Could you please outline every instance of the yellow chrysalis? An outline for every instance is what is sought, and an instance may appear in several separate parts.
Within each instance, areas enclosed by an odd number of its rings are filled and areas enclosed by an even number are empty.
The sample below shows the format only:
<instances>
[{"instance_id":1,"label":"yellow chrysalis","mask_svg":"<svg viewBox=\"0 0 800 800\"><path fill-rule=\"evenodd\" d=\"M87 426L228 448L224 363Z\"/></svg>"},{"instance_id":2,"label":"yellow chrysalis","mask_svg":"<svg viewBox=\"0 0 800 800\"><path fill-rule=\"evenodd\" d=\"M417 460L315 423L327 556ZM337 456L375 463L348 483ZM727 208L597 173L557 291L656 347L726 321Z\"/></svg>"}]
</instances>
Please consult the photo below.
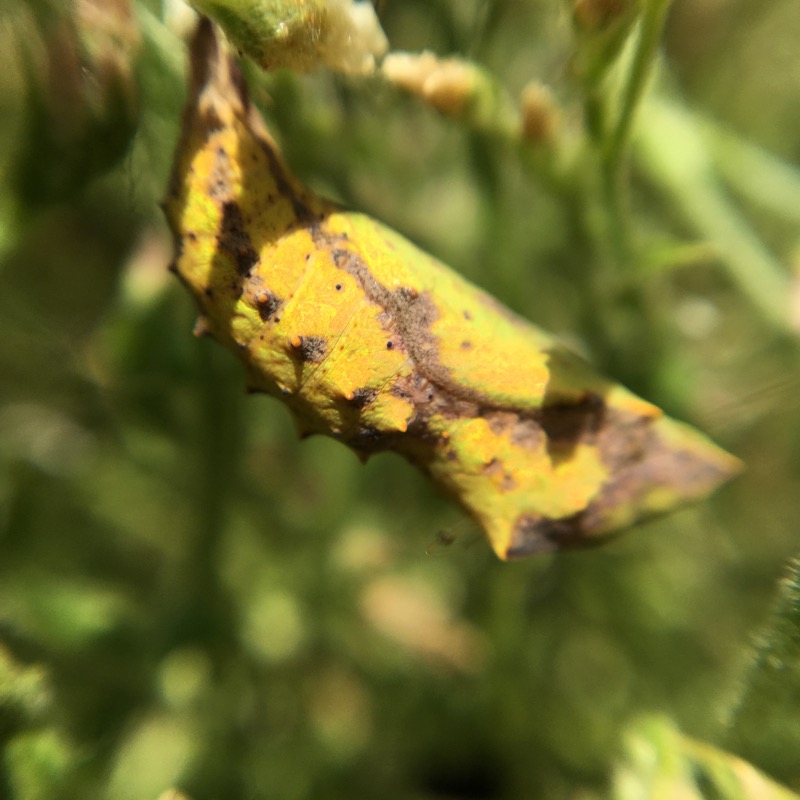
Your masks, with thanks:
<instances>
[{"instance_id":1,"label":"yellow chrysalis","mask_svg":"<svg viewBox=\"0 0 800 800\"><path fill-rule=\"evenodd\" d=\"M658 408L594 374L580 358L396 233L364 215L343 210L305 190L286 169L256 110L250 104L237 66L223 50L209 22L202 23L193 45L191 89L165 210L178 246L174 269L198 301L205 329L242 358L252 388L280 397L294 412L304 432L329 434L364 455L391 449L421 468L480 523L499 557L510 558L556 547L585 544L610 531L703 496L737 471L740 464L697 432L664 416Z\"/></svg>"}]
</instances>

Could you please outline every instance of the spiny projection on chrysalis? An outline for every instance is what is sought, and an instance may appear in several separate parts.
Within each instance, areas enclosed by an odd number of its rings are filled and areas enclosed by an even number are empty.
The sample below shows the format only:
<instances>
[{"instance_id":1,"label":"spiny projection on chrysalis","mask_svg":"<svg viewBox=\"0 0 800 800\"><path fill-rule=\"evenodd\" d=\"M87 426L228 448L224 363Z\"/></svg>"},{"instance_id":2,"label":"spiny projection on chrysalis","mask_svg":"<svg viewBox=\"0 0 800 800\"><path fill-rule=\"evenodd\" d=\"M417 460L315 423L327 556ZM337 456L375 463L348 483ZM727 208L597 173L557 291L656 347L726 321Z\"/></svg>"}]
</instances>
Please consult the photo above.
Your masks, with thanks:
<instances>
[{"instance_id":1,"label":"spiny projection on chrysalis","mask_svg":"<svg viewBox=\"0 0 800 800\"><path fill-rule=\"evenodd\" d=\"M175 271L195 297L201 312L202 328L241 356L250 388L279 397L290 407L303 434L322 433L340 440L365 457L377 451L395 451L420 468L481 525L499 558L507 559L556 548L592 543L611 531L705 495L737 471L740 463L695 431L666 417L658 408L595 374L581 359L404 238L365 215L344 210L304 189L286 169L261 117L249 101L241 74L208 22L203 21L192 44L190 91L165 210L176 241Z\"/></svg>"}]
</instances>

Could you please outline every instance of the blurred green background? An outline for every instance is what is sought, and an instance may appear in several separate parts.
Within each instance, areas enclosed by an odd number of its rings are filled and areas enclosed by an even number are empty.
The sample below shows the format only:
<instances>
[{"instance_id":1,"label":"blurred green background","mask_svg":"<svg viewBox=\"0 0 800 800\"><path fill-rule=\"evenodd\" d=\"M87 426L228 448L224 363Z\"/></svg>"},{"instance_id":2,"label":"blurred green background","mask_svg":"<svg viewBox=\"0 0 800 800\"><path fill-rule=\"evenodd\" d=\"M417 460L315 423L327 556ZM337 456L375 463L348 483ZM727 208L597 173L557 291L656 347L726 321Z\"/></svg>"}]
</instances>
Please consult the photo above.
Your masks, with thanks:
<instances>
[{"instance_id":1,"label":"blurred green background","mask_svg":"<svg viewBox=\"0 0 800 800\"><path fill-rule=\"evenodd\" d=\"M757 637L796 545L800 506L800 369L796 329L800 316L800 15L796 0L675 0L650 94L663 105L643 105L622 174L622 211L610 209L601 185L603 130L592 116L613 90L614 74L598 79L620 44L579 0L380 0L374 4L393 48L464 55L485 66L514 97L534 77L549 85L561 112L556 146L522 153L514 143L449 120L376 80L252 73L253 91L294 169L317 189L390 223L530 318L587 353L601 370L703 430L746 462L748 472L707 502L627 533L596 550L501 564L476 529L400 459L382 454L363 467L349 450L322 438L298 443L288 412L273 399L245 397L240 366L213 342L192 337L192 300L166 271L172 250L158 204L165 190L185 92L182 8L153 0L5 1L0 8L0 740L0 798L154 798L174 786L191 798L590 798L625 795L619 779L625 729L651 713L695 738L733 749L781 782L800 791L800 693L787 692L767 740L758 724L733 732L728 724ZM605 14L639 4L604 0Z\"/></svg>"}]
</instances>

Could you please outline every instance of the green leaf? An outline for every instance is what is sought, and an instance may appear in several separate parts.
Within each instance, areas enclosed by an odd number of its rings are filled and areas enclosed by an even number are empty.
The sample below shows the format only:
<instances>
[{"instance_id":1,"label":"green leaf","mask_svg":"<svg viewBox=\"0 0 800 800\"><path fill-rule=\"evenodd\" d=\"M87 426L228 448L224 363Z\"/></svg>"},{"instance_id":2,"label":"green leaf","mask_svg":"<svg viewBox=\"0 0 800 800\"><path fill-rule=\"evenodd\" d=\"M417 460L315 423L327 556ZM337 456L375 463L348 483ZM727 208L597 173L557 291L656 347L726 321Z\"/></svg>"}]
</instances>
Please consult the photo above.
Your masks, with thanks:
<instances>
[{"instance_id":1,"label":"green leaf","mask_svg":"<svg viewBox=\"0 0 800 800\"><path fill-rule=\"evenodd\" d=\"M628 731L624 745L624 755L615 768L611 796L613 800L724 800L796 800L799 796L773 781L741 758L702 742L698 742L684 735L667 719L660 717L649 717L636 722Z\"/></svg>"}]
</instances>

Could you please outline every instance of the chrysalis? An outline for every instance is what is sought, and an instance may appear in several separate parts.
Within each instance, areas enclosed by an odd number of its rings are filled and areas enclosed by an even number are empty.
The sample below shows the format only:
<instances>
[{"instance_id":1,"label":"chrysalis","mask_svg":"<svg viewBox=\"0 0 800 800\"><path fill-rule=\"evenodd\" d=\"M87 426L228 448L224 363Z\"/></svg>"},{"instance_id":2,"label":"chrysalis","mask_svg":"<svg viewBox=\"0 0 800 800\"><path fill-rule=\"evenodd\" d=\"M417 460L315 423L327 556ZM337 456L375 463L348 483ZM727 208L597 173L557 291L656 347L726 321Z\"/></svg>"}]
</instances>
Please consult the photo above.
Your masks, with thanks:
<instances>
[{"instance_id":1,"label":"chrysalis","mask_svg":"<svg viewBox=\"0 0 800 800\"><path fill-rule=\"evenodd\" d=\"M250 104L237 66L223 50L210 24L203 22L193 43L190 93L165 210L176 241L175 271L197 299L206 330L242 358L251 388L278 396L292 409L303 432L328 434L363 454L394 450L425 471L441 490L457 500L484 529L496 553L505 559L554 548L588 543L617 528L705 495L738 470L738 462L698 433L664 416L658 408L594 374L583 361L432 257L371 218L336 207L304 189L287 170L257 111Z\"/></svg>"}]
</instances>

